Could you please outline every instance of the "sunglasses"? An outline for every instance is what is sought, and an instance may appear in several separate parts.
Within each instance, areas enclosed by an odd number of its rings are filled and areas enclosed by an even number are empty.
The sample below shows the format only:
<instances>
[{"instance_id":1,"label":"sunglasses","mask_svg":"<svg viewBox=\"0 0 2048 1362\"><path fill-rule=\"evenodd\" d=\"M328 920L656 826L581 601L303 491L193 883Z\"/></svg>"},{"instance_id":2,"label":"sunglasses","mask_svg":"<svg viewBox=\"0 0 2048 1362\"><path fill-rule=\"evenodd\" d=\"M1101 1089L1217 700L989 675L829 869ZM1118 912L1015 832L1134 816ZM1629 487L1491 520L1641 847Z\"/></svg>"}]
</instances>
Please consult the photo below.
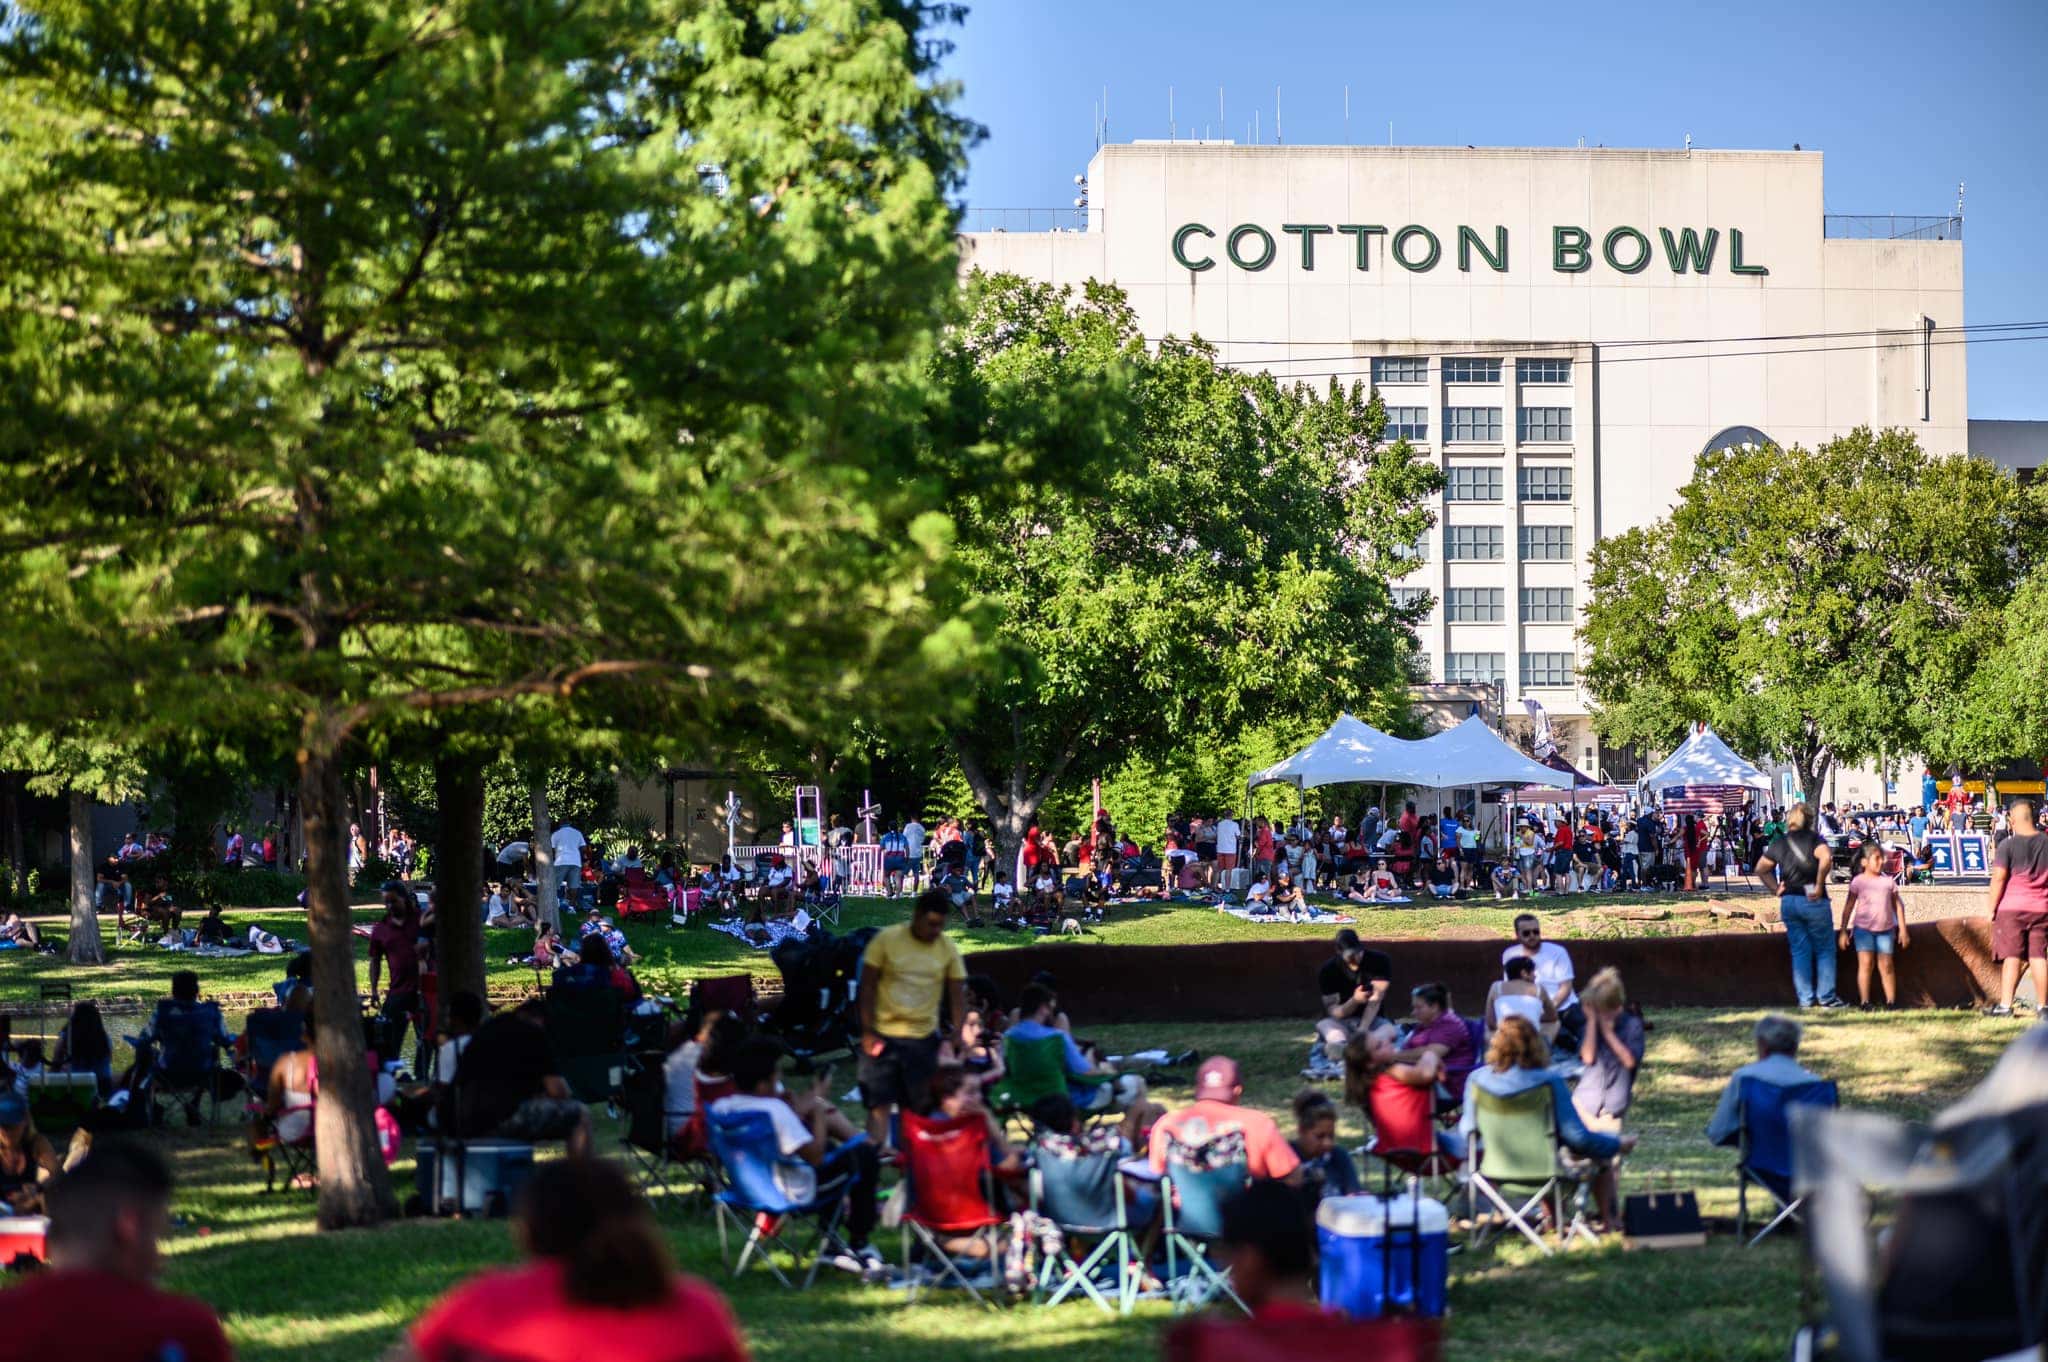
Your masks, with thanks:
<instances>
[{"instance_id":1,"label":"sunglasses","mask_svg":"<svg viewBox=\"0 0 2048 1362\"><path fill-rule=\"evenodd\" d=\"M1541 937L1540 929L1531 928L1533 929L1524 929L1517 933L1519 937L1530 938Z\"/></svg>"}]
</instances>

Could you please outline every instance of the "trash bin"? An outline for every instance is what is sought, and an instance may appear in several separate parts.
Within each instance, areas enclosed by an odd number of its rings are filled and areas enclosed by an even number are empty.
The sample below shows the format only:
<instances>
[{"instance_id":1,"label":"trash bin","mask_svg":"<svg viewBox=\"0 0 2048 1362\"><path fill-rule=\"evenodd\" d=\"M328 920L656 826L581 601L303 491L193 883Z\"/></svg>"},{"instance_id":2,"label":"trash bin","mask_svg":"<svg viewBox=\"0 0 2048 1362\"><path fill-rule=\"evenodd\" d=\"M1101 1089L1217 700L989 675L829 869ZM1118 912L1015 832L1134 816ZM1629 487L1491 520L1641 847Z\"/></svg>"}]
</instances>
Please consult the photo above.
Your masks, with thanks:
<instances>
[{"instance_id":1,"label":"trash bin","mask_svg":"<svg viewBox=\"0 0 2048 1362\"><path fill-rule=\"evenodd\" d=\"M1320 1299L1326 1305L1360 1320L1400 1311L1438 1318L1445 1312L1448 1271L1449 1216L1441 1201L1405 1194L1386 1201L1370 1195L1325 1198L1317 1208L1316 1221L1321 1260Z\"/></svg>"}]
</instances>

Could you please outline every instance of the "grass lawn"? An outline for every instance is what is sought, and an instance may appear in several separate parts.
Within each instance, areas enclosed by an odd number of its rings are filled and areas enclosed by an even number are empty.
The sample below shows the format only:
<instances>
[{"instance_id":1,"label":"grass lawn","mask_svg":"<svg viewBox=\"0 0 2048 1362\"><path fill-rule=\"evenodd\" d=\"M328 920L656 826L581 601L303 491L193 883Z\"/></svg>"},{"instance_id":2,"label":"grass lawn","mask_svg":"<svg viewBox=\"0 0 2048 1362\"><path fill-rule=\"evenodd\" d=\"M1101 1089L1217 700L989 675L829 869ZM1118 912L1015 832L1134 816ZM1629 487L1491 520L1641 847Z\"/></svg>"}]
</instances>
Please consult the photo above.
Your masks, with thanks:
<instances>
[{"instance_id":1,"label":"grass lawn","mask_svg":"<svg viewBox=\"0 0 2048 1362\"><path fill-rule=\"evenodd\" d=\"M42 982L68 982L77 998L153 1000L166 994L168 974L179 968L197 968L207 993L229 998L266 992L283 968L277 956L200 959L150 946L114 945L111 919L105 920L109 964L96 968L74 967L61 958L19 951L0 955L0 1007L34 1002ZM1675 906L1674 898L1618 895L1542 899L1496 906L1489 897L1452 904L1385 907L1349 906L1357 930L1368 939L1431 938L1448 932L1508 940L1518 911L1537 910L1547 918L1546 935L1565 939L1712 931L1714 921L1696 916L1640 923L1577 910L1612 904ZM679 929L653 923L627 923L624 930L642 960L635 970L648 991L682 997L696 977L747 972L767 981L780 978L766 951L750 949L728 935L702 928ZM1192 944L1296 938L1327 940L1331 926L1254 925L1204 906L1164 903L1117 905L1091 935L1059 941L1125 945ZM506 961L531 949L530 932L490 931L485 945L492 990L533 987L533 971ZM240 937L254 924L287 939L306 940L305 911L294 908L228 909L225 920ZM841 931L901 921L906 915L906 902L849 898L842 917ZM995 950L1034 944L1043 939L1030 933L956 925L954 936L965 951ZM356 921L367 927L381 911L371 903L357 906ZM359 977L367 988L367 943L358 944ZM62 920L46 916L42 923L61 932Z\"/></svg>"},{"instance_id":2,"label":"grass lawn","mask_svg":"<svg viewBox=\"0 0 2048 1362\"><path fill-rule=\"evenodd\" d=\"M478 1265L509 1260L513 1252L503 1223L410 1222L333 1236L314 1233L305 1194L263 1194L235 1130L179 1130L159 1136L183 1180L174 1208L185 1223L168 1245L168 1284L214 1303L244 1359L356 1359L373 1356L440 1291ZM1747 1252L1719 1233L1705 1250L1629 1254L1614 1245L1543 1260L1512 1244L1453 1259L1449 1355L1458 1362L1500 1359L1645 1359L1778 1359L1798 1311L1798 1246L1788 1235ZM758 1272L739 1284L724 1278L709 1216L673 1205L663 1210L679 1263L728 1289L757 1357L778 1360L886 1356L896 1362L971 1356L994 1362L1059 1353L1066 1362L1126 1362L1153 1355L1165 1308L1148 1305L1130 1320L1111 1320L1083 1303L1045 1312L1020 1306L998 1315L947 1300L908 1308L901 1293L828 1276L808 1295L787 1294ZM1696 1188L1709 1218L1734 1214L1729 1153L1708 1148L1701 1132L1727 1072L1750 1056L1752 1012L1673 1010L1654 1013L1633 1122L1643 1141L1624 1176L1625 1189L1666 1182ZM1804 1059L1841 1083L1845 1102L1918 1118L1955 1099L1985 1073L2020 1025L1953 1011L1889 1015L1829 1014L1810 1025ZM1156 1044L1232 1053L1245 1066L1248 1102L1283 1115L1310 1032L1304 1021L1177 1027L1093 1024L1082 1027L1114 1051ZM1356 1113L1345 1113L1346 1140L1363 1138ZM1172 1106L1187 1092L1161 1084L1158 1094ZM408 1160L393 1172L409 1188Z\"/></svg>"}]
</instances>

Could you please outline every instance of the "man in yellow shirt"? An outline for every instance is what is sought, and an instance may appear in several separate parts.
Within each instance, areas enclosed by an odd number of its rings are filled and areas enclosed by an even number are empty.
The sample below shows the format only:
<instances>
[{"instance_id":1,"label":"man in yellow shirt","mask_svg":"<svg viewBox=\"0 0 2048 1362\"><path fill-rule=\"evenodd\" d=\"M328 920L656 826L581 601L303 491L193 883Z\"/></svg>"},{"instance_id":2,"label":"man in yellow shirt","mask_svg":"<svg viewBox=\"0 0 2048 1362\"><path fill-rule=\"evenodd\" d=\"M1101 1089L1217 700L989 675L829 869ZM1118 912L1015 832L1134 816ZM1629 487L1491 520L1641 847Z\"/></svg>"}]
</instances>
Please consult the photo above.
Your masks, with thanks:
<instances>
[{"instance_id":1,"label":"man in yellow shirt","mask_svg":"<svg viewBox=\"0 0 2048 1362\"><path fill-rule=\"evenodd\" d=\"M858 1003L863 1032L857 1079L867 1111L870 1137L879 1144L886 1140L892 1108L927 1109L930 1083L938 1063L940 1005L944 999L954 1026L964 1014L964 960L944 930L953 903L945 888L926 890L915 902L910 921L884 928L870 941L862 957Z\"/></svg>"}]
</instances>

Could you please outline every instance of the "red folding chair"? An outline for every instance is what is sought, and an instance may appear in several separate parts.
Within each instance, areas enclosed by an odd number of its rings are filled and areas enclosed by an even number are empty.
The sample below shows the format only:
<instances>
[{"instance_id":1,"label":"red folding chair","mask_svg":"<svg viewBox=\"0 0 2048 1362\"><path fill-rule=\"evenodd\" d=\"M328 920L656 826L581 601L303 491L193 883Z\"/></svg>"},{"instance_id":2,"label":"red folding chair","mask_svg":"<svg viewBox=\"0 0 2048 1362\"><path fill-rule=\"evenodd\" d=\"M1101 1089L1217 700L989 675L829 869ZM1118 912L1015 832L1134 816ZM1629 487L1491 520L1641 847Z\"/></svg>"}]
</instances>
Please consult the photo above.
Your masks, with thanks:
<instances>
[{"instance_id":1,"label":"red folding chair","mask_svg":"<svg viewBox=\"0 0 2048 1362\"><path fill-rule=\"evenodd\" d=\"M948 1119L927 1119L906 1110L900 1113L903 1169L908 1188L908 1204L902 1219L905 1271L910 1280L909 1299L916 1301L923 1280L913 1269L912 1238L939 1264L936 1285L957 1284L978 1302L994 1310L995 1304L976 1287L941 1240L968 1237L982 1242L993 1278L990 1288L1000 1283L1001 1259L999 1230L1006 1220L992 1205L989 1188L989 1128L986 1116L979 1113Z\"/></svg>"}]
</instances>

